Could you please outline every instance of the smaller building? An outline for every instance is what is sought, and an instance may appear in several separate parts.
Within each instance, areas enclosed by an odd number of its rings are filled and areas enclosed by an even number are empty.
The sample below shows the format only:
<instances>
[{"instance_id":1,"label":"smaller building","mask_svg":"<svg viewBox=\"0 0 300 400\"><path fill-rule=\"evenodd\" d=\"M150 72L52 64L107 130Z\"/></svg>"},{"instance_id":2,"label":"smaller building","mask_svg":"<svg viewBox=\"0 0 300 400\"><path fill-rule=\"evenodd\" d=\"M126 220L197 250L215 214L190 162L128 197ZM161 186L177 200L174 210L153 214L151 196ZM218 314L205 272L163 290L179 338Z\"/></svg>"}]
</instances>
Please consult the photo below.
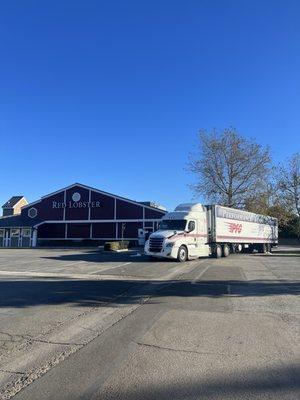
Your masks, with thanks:
<instances>
[{"instance_id":1,"label":"smaller building","mask_svg":"<svg viewBox=\"0 0 300 400\"><path fill-rule=\"evenodd\" d=\"M18 214L22 213L21 212L21 208L26 205L28 204L28 203L24 196L13 196L2 206L3 212L3 216L10 216Z\"/></svg>"},{"instance_id":2,"label":"smaller building","mask_svg":"<svg viewBox=\"0 0 300 400\"><path fill-rule=\"evenodd\" d=\"M3 215L0 219L0 247L31 247L47 245L99 245L106 241L123 239L142 244L145 236L157 229L159 221L167 211L162 207L150 202L138 202L84 185L76 183L44 196L39 200L29 204L23 196L15 196L3 205Z\"/></svg>"}]
</instances>

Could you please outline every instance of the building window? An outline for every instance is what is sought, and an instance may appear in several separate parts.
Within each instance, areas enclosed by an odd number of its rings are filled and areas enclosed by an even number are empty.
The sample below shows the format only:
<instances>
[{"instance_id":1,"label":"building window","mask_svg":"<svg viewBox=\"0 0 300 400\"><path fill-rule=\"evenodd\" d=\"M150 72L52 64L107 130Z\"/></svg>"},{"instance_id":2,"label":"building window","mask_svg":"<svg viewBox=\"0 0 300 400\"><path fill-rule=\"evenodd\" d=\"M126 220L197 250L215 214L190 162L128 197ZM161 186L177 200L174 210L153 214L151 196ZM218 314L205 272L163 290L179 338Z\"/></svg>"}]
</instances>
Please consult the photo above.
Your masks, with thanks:
<instances>
[{"instance_id":1,"label":"building window","mask_svg":"<svg viewBox=\"0 0 300 400\"><path fill-rule=\"evenodd\" d=\"M25 228L23 229L22 230L22 236L25 237L30 237L31 235L31 229Z\"/></svg>"},{"instance_id":2,"label":"building window","mask_svg":"<svg viewBox=\"0 0 300 400\"><path fill-rule=\"evenodd\" d=\"M11 237L18 237L20 233L20 230L18 229L11 229Z\"/></svg>"},{"instance_id":3,"label":"building window","mask_svg":"<svg viewBox=\"0 0 300 400\"><path fill-rule=\"evenodd\" d=\"M31 218L35 218L37 215L37 209L33 207L31 207L28 211L28 216Z\"/></svg>"},{"instance_id":4,"label":"building window","mask_svg":"<svg viewBox=\"0 0 300 400\"><path fill-rule=\"evenodd\" d=\"M4 229L0 229L0 237L4 237L5 236L5 232Z\"/></svg>"}]
</instances>

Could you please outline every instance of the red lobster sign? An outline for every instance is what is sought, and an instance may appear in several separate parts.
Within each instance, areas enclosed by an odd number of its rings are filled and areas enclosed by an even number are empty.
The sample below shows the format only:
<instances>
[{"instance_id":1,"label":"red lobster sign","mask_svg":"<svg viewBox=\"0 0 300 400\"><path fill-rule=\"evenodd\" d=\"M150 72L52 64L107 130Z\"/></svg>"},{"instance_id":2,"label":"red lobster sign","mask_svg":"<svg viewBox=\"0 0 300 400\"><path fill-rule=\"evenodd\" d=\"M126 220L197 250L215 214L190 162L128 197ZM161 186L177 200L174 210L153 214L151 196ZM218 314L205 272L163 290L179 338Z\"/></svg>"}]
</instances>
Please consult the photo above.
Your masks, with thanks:
<instances>
[{"instance_id":1,"label":"red lobster sign","mask_svg":"<svg viewBox=\"0 0 300 400\"><path fill-rule=\"evenodd\" d=\"M226 223L228 227L229 232L232 233L241 233L242 229L242 224L238 223Z\"/></svg>"}]
</instances>

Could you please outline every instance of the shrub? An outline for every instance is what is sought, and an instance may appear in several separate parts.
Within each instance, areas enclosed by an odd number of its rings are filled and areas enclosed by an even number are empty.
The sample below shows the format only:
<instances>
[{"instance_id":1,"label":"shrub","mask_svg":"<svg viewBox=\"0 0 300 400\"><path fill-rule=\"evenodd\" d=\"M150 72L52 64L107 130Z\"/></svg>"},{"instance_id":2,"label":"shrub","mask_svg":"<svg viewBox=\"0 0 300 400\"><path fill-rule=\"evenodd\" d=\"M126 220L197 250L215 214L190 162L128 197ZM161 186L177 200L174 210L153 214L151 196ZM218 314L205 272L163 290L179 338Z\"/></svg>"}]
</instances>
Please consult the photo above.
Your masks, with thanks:
<instances>
[{"instance_id":1,"label":"shrub","mask_svg":"<svg viewBox=\"0 0 300 400\"><path fill-rule=\"evenodd\" d=\"M119 250L128 249L129 245L129 241L115 241L113 242L105 242L104 249L106 251L115 251Z\"/></svg>"}]
</instances>

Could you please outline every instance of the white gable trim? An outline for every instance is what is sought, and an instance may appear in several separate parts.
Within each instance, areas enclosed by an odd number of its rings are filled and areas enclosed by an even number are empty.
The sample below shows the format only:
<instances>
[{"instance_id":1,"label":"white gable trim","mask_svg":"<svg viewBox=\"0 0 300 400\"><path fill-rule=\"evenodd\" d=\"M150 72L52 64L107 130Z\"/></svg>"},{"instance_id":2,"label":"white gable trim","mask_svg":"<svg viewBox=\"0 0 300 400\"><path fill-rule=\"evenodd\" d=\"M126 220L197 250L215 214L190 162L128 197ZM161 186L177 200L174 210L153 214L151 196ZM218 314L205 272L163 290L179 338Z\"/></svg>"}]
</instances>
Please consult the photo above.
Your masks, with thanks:
<instances>
[{"instance_id":1,"label":"white gable trim","mask_svg":"<svg viewBox=\"0 0 300 400\"><path fill-rule=\"evenodd\" d=\"M3 219L15 217L18 217L22 214L12 214L14 215L2 216L0 217L0 221Z\"/></svg>"},{"instance_id":2,"label":"white gable trim","mask_svg":"<svg viewBox=\"0 0 300 400\"><path fill-rule=\"evenodd\" d=\"M163 216L167 211L161 210L154 207L148 206L132 200L103 191L96 189L92 187L88 186L79 183L75 183L71 185L51 193L42 197L41 198L41 199L29 204L28 204L21 208L27 208L33 205L41 202L42 200L64 191L66 191L76 186L88 190L105 195L109 197L123 201L149 209L155 211L161 212Z\"/></svg>"},{"instance_id":3,"label":"white gable trim","mask_svg":"<svg viewBox=\"0 0 300 400\"><path fill-rule=\"evenodd\" d=\"M41 199L40 199L36 201L35 201L23 206L22 208L21 206L21 210L32 206L41 202Z\"/></svg>"},{"instance_id":4,"label":"white gable trim","mask_svg":"<svg viewBox=\"0 0 300 400\"><path fill-rule=\"evenodd\" d=\"M143 223L144 221L147 222L159 222L162 220L158 219L145 219L147 220L141 219L109 219L111 220L106 219L102 220L47 220L40 222L32 227L36 228L41 225L46 224L73 224L71 223L78 224L83 223L83 224L104 223L118 223L125 222L123 223L139 222Z\"/></svg>"}]
</instances>

